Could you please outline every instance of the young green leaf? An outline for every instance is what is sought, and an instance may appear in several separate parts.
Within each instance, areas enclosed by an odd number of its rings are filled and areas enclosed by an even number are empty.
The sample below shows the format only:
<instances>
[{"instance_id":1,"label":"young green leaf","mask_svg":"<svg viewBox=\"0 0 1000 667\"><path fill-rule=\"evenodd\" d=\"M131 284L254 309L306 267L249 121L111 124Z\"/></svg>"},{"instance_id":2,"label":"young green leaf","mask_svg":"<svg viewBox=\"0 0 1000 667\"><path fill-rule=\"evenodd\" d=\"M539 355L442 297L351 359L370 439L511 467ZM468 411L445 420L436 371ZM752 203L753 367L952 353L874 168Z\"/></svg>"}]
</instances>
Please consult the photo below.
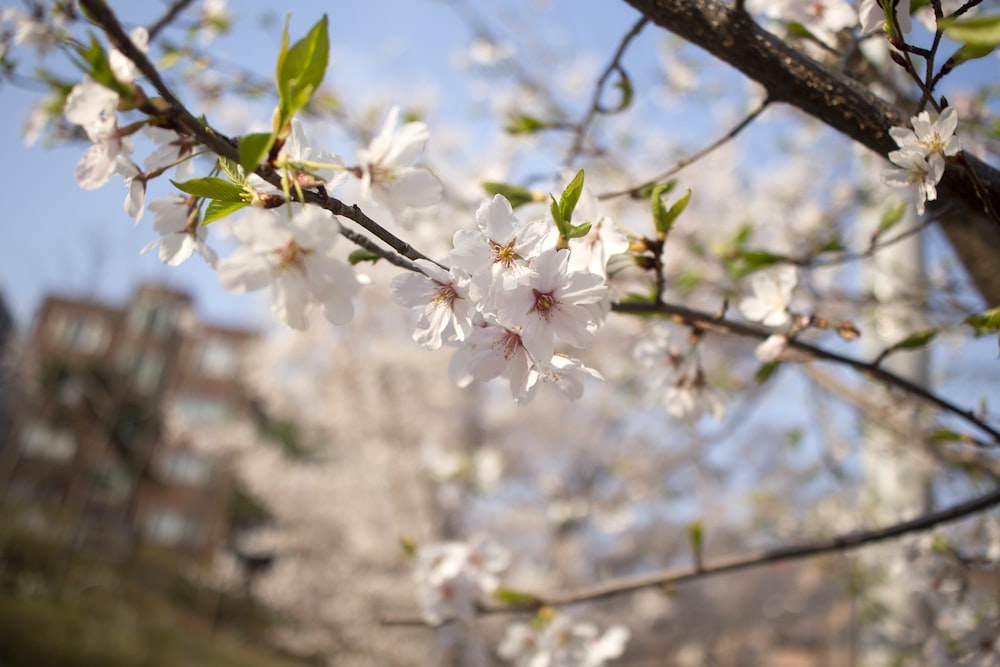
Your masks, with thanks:
<instances>
[{"instance_id":1,"label":"young green leaf","mask_svg":"<svg viewBox=\"0 0 1000 667\"><path fill-rule=\"evenodd\" d=\"M240 138L239 143L240 164L245 174L253 173L263 160L274 144L275 136L273 133L256 133L246 135Z\"/></svg>"},{"instance_id":2,"label":"young green leaf","mask_svg":"<svg viewBox=\"0 0 1000 667\"><path fill-rule=\"evenodd\" d=\"M319 87L325 75L329 57L328 19L325 14L312 28L306 36L286 50L284 48L287 44L288 19L286 21L282 52L279 56L277 79L279 98L279 123L275 130L280 133L291 120L292 116L307 104L313 94Z\"/></svg>"},{"instance_id":3,"label":"young green leaf","mask_svg":"<svg viewBox=\"0 0 1000 667\"><path fill-rule=\"evenodd\" d=\"M992 14L959 19L942 19L938 25L945 33L950 38L974 47L994 47L1000 44L1000 14Z\"/></svg>"},{"instance_id":4,"label":"young green leaf","mask_svg":"<svg viewBox=\"0 0 1000 667\"><path fill-rule=\"evenodd\" d=\"M584 170L580 169L564 190L560 198L559 207L562 220L567 224L571 222L572 215L582 193L584 181Z\"/></svg>"},{"instance_id":5,"label":"young green leaf","mask_svg":"<svg viewBox=\"0 0 1000 667\"><path fill-rule=\"evenodd\" d=\"M231 181L237 184L242 185L246 183L246 179L245 172L239 164L232 160L222 157L218 157L218 163L219 167Z\"/></svg>"},{"instance_id":6,"label":"young green leaf","mask_svg":"<svg viewBox=\"0 0 1000 667\"><path fill-rule=\"evenodd\" d=\"M587 222L580 225L571 226L567 235L566 236L567 239L581 238L586 236L590 231L593 223Z\"/></svg>"},{"instance_id":7,"label":"young green leaf","mask_svg":"<svg viewBox=\"0 0 1000 667\"><path fill-rule=\"evenodd\" d=\"M654 224L657 232L657 236L662 240L667 236L676 220L686 208L691 198L691 189L668 209L664 205L661 197L662 191L660 187L653 190L651 203L654 220Z\"/></svg>"},{"instance_id":8,"label":"young green leaf","mask_svg":"<svg viewBox=\"0 0 1000 667\"><path fill-rule=\"evenodd\" d=\"M480 185L486 193L490 195L503 195L509 202L514 209L519 207L534 200L532 192L522 187L500 182L484 181Z\"/></svg>"},{"instance_id":9,"label":"young green leaf","mask_svg":"<svg viewBox=\"0 0 1000 667\"><path fill-rule=\"evenodd\" d=\"M539 119L528 115L519 115L510 118L505 130L509 134L530 134L551 127L551 123Z\"/></svg>"},{"instance_id":10,"label":"young green leaf","mask_svg":"<svg viewBox=\"0 0 1000 667\"><path fill-rule=\"evenodd\" d=\"M374 264L383 258L375 253L365 249L356 249L349 254L348 261L350 265L354 266L362 262L370 262Z\"/></svg>"},{"instance_id":11,"label":"young green leaf","mask_svg":"<svg viewBox=\"0 0 1000 667\"><path fill-rule=\"evenodd\" d=\"M182 182L170 181L173 185L185 193L198 197L220 200L227 202L247 202L247 196L244 190L239 186L229 181L213 177L201 177Z\"/></svg>"},{"instance_id":12,"label":"young green leaf","mask_svg":"<svg viewBox=\"0 0 1000 667\"><path fill-rule=\"evenodd\" d=\"M908 350L919 349L927 346L930 342L938 333L938 329L931 329L914 333L908 336L904 339L892 345L890 350L894 351L901 350Z\"/></svg>"},{"instance_id":13,"label":"young green leaf","mask_svg":"<svg viewBox=\"0 0 1000 667\"><path fill-rule=\"evenodd\" d=\"M506 605L519 606L532 606L538 604L538 597L529 593L501 587L496 590L493 595L496 600Z\"/></svg>"},{"instance_id":14,"label":"young green leaf","mask_svg":"<svg viewBox=\"0 0 1000 667\"><path fill-rule=\"evenodd\" d=\"M204 225L208 225L233 213L249 205L249 203L241 201L240 202L228 201L217 199L211 199L206 207L202 223Z\"/></svg>"},{"instance_id":15,"label":"young green leaf","mask_svg":"<svg viewBox=\"0 0 1000 667\"><path fill-rule=\"evenodd\" d=\"M759 367L754 376L755 380L758 384L762 384L772 377L778 369L780 365L780 361L773 361L764 363Z\"/></svg>"}]
</instances>

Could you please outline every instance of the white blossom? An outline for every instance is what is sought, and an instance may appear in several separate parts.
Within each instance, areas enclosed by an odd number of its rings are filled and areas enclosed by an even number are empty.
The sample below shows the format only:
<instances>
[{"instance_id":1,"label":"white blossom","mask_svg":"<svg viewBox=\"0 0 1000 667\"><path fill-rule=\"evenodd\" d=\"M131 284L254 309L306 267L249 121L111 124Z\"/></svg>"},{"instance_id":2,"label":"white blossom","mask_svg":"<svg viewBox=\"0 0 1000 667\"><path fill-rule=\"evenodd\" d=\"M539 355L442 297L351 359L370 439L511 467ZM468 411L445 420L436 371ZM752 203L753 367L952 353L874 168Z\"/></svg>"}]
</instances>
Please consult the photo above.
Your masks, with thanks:
<instances>
[{"instance_id":1,"label":"white blossom","mask_svg":"<svg viewBox=\"0 0 1000 667\"><path fill-rule=\"evenodd\" d=\"M442 186L436 177L425 169L411 166L423 149L430 133L424 122L410 122L397 129L400 107L392 107L380 133L374 138L366 149L358 149L359 166L356 173L361 180L361 197L388 209L397 221L406 207L426 207L442 200Z\"/></svg>"},{"instance_id":2,"label":"white blossom","mask_svg":"<svg viewBox=\"0 0 1000 667\"><path fill-rule=\"evenodd\" d=\"M902 149L889 153L889 159L896 167L882 172L881 177L882 182L891 187L903 187L916 186L916 207L917 213L922 215L925 211L925 202L937 200L937 193L936 186L944 174L945 166L944 159L940 153L932 153L925 156L921 151L913 149Z\"/></svg>"},{"instance_id":3,"label":"white blossom","mask_svg":"<svg viewBox=\"0 0 1000 667\"><path fill-rule=\"evenodd\" d=\"M288 209L264 209L250 208L233 229L235 236L242 244L233 255L219 263L218 270L222 286L231 293L255 290L271 285L272 289L272 310L283 322L296 329L303 330L308 327L307 311L314 305L320 305L327 319L335 324L344 324L353 317L352 297L360 290L358 281L349 265L330 254L339 232L339 224L329 212L317 207L294 204Z\"/></svg>"},{"instance_id":4,"label":"white blossom","mask_svg":"<svg viewBox=\"0 0 1000 667\"><path fill-rule=\"evenodd\" d=\"M196 212L192 210L189 198L181 196L173 196L154 200L149 204L149 208L154 214L153 229L162 236L146 246L141 253L145 253L158 246L159 250L158 255L162 262L171 266L176 266L185 262L196 250L210 266L215 267L217 263L217 253L206 245L207 228L201 224Z\"/></svg>"},{"instance_id":5,"label":"white blossom","mask_svg":"<svg viewBox=\"0 0 1000 667\"><path fill-rule=\"evenodd\" d=\"M470 618L475 614L476 604L483 595L490 595L497 590L499 583L497 575L508 567L510 562L510 553L492 539L477 537L467 542L443 542L424 545L417 549L413 578L417 588L417 597L423 618L428 624L435 625L454 618Z\"/></svg>"},{"instance_id":6,"label":"white blossom","mask_svg":"<svg viewBox=\"0 0 1000 667\"><path fill-rule=\"evenodd\" d=\"M463 341L471 331L473 307L469 299L469 277L461 268L453 267L449 272L428 260L419 259L414 262L423 273L408 272L395 276L391 283L392 297L400 306L422 309L413 336L414 341L431 349L439 349L443 340Z\"/></svg>"},{"instance_id":7,"label":"white blossom","mask_svg":"<svg viewBox=\"0 0 1000 667\"><path fill-rule=\"evenodd\" d=\"M622 626L613 626L602 634L594 624L575 622L565 615L557 614L552 617L532 624L524 623L514 623L508 626L504 638L498 648L500 658L513 662L518 667L600 667L608 661L621 656L631 633Z\"/></svg>"},{"instance_id":8,"label":"white blossom","mask_svg":"<svg viewBox=\"0 0 1000 667\"><path fill-rule=\"evenodd\" d=\"M753 295L741 300L738 307L743 316L752 321L761 322L764 326L777 327L787 324L789 320L787 309L791 301L792 293L797 283L797 272L793 265L782 265L773 268L756 272L750 278Z\"/></svg>"},{"instance_id":9,"label":"white blossom","mask_svg":"<svg viewBox=\"0 0 1000 667\"><path fill-rule=\"evenodd\" d=\"M940 116L932 121L929 112L925 110L911 118L912 130L905 127L893 127L888 131L900 149L921 153L926 156L935 153L948 157L955 156L961 149L960 140L954 134L957 127L958 117L954 107L948 107L941 112Z\"/></svg>"}]
</instances>

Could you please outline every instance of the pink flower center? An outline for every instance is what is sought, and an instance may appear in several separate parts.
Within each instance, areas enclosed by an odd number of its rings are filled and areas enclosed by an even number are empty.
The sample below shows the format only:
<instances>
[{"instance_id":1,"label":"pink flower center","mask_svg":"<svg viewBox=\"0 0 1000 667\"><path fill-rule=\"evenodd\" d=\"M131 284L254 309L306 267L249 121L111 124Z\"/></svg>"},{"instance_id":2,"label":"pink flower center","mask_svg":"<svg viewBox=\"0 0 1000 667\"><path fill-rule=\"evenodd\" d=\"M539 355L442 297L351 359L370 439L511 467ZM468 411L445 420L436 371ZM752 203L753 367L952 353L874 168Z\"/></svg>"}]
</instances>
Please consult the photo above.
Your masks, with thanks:
<instances>
[{"instance_id":1,"label":"pink flower center","mask_svg":"<svg viewBox=\"0 0 1000 667\"><path fill-rule=\"evenodd\" d=\"M541 292L536 289L532 289L535 299L534 304L531 309L547 321L550 319L552 310L561 303L556 298L552 292Z\"/></svg>"},{"instance_id":2,"label":"pink flower center","mask_svg":"<svg viewBox=\"0 0 1000 667\"><path fill-rule=\"evenodd\" d=\"M438 283L434 290L434 294L432 298L432 302L446 305L451 307L455 300L459 298L459 297L452 283L442 284L443 283Z\"/></svg>"}]
</instances>

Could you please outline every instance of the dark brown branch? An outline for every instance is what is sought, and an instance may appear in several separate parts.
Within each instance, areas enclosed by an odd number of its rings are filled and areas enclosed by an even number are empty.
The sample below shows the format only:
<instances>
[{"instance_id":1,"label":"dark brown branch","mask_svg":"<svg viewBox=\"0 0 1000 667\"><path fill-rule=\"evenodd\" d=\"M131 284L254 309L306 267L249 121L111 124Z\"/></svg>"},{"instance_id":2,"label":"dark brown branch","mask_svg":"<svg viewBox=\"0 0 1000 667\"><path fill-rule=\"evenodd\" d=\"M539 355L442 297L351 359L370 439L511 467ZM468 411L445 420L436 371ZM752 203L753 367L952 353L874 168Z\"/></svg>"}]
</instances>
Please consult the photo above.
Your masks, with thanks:
<instances>
[{"instance_id":1,"label":"dark brown branch","mask_svg":"<svg viewBox=\"0 0 1000 667\"><path fill-rule=\"evenodd\" d=\"M481 608L479 613L490 614L532 611L545 606L564 606L614 597L643 589L671 585L749 569L764 565L808 558L831 553L841 553L902 536L924 531L977 514L1000 504L1000 487L981 496L945 509L882 528L865 531L857 531L799 545L786 546L719 559L691 567L676 568L635 576L616 579L567 593L537 597L532 604L521 606L490 606ZM381 618L384 625L408 625L423 624L422 618L406 615Z\"/></svg>"},{"instance_id":2,"label":"dark brown branch","mask_svg":"<svg viewBox=\"0 0 1000 667\"><path fill-rule=\"evenodd\" d=\"M148 28L150 42L164 29L183 11L195 1L193 0L175 0L160 19L159 19Z\"/></svg>"},{"instance_id":3,"label":"dark brown branch","mask_svg":"<svg viewBox=\"0 0 1000 667\"><path fill-rule=\"evenodd\" d=\"M814 358L833 362L855 369L868 377L904 391L962 419L990 436L996 445L1000 445L1000 431L988 424L971 410L963 408L926 389L871 362L867 362L836 353L791 337L788 343L789 347L805 353ZM703 312L667 303L617 303L612 307L616 312L649 315L656 314L669 316L684 324L693 324L710 331L732 334L763 340L775 333L771 328L729 320L717 314Z\"/></svg>"},{"instance_id":4,"label":"dark brown branch","mask_svg":"<svg viewBox=\"0 0 1000 667\"><path fill-rule=\"evenodd\" d=\"M218 156L239 162L239 152L237 142L214 130L194 117L170 90L151 61L133 44L116 17L103 0L80 0L80 4L90 12L94 19L105 31L110 42L134 63L166 103L157 106L157 111L176 123ZM307 202L317 204L337 215L352 220L388 246L400 256L409 260L423 259L427 257L391 233L369 217L356 205L349 206L335 198L308 191L303 193ZM280 175L270 167L262 166L255 170L257 174L276 187L280 187ZM395 261L393 255L370 243L366 248L405 268L414 268L408 263ZM353 241L356 237L345 235Z\"/></svg>"},{"instance_id":5,"label":"dark brown branch","mask_svg":"<svg viewBox=\"0 0 1000 667\"><path fill-rule=\"evenodd\" d=\"M807 558L829 553L839 553L913 533L929 530L939 525L956 521L1000 505L1000 487L986 494L943 510L929 513L911 520L900 522L883 528L849 533L801 545L788 546L716 560L698 567L679 568L611 581L581 590L542 599L540 604L553 606L570 604L601 599L649 587L668 585L751 568L767 564Z\"/></svg>"},{"instance_id":6,"label":"dark brown branch","mask_svg":"<svg viewBox=\"0 0 1000 667\"><path fill-rule=\"evenodd\" d=\"M770 99L794 106L880 155L886 156L897 147L888 132L890 127L908 125L908 114L879 98L860 83L834 72L785 44L782 40L758 26L748 14L716 0L625 0L658 25L699 46L765 87ZM954 214L942 226L986 301L992 305L1000 304L1000 274L995 267L1000 261L1000 227L987 217L991 211L1000 211L1000 171L971 156L966 156L969 165L948 164L938 194L944 199L956 198L964 203L968 212L978 212L979 216Z\"/></svg>"}]
</instances>

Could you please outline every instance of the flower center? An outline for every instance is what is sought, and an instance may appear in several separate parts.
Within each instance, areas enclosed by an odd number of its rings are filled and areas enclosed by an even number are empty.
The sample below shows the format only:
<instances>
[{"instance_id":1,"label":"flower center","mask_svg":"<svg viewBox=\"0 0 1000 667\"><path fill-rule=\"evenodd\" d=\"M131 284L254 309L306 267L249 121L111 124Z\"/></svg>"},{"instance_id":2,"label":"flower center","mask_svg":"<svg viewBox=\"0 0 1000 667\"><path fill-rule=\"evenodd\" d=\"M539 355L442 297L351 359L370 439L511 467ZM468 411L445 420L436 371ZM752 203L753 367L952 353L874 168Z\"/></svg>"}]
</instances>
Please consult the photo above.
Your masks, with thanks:
<instances>
[{"instance_id":1,"label":"flower center","mask_svg":"<svg viewBox=\"0 0 1000 667\"><path fill-rule=\"evenodd\" d=\"M492 240L488 240L492 252L493 264L500 263L506 269L513 267L517 261L524 258L517 253L515 248L516 238L515 238L505 245L502 245Z\"/></svg>"},{"instance_id":2,"label":"flower center","mask_svg":"<svg viewBox=\"0 0 1000 667\"><path fill-rule=\"evenodd\" d=\"M541 292L536 289L532 289L535 299L532 310L537 313L541 317L548 321L551 315L551 311L560 303L556 298L552 292Z\"/></svg>"},{"instance_id":3,"label":"flower center","mask_svg":"<svg viewBox=\"0 0 1000 667\"><path fill-rule=\"evenodd\" d=\"M450 307L459 296L452 283L443 284L439 283L434 290L434 294L432 298L433 303L446 305Z\"/></svg>"},{"instance_id":4,"label":"flower center","mask_svg":"<svg viewBox=\"0 0 1000 667\"><path fill-rule=\"evenodd\" d=\"M305 270L304 259L311 251L302 247L293 240L286 245L274 251L277 256L278 261L277 268L277 272L285 272L293 268L303 271Z\"/></svg>"}]
</instances>

